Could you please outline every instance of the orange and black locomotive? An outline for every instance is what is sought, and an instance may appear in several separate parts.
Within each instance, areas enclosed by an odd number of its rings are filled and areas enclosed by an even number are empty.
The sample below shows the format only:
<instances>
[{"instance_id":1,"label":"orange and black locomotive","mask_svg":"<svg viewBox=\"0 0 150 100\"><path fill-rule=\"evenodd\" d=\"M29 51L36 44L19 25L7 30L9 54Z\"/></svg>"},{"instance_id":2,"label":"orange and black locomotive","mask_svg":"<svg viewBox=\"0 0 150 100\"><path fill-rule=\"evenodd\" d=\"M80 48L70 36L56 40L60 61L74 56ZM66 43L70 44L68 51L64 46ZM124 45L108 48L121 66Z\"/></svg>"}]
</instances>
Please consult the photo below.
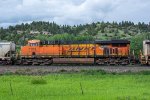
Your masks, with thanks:
<instances>
[{"instance_id":1,"label":"orange and black locomotive","mask_svg":"<svg viewBox=\"0 0 150 100\"><path fill-rule=\"evenodd\" d=\"M64 41L66 42L58 41L47 41L33 40L29 40L27 45L26 46L22 46L20 52L19 56L19 60L17 60L17 64L38 65L49 65L53 63L61 63L59 64L66 63L73 63L77 64L77 63L81 64L83 63L87 64L87 63L103 65L126 65L130 63L131 62L130 55L130 41L126 40L118 40L98 41L84 41L78 42Z\"/></svg>"}]
</instances>

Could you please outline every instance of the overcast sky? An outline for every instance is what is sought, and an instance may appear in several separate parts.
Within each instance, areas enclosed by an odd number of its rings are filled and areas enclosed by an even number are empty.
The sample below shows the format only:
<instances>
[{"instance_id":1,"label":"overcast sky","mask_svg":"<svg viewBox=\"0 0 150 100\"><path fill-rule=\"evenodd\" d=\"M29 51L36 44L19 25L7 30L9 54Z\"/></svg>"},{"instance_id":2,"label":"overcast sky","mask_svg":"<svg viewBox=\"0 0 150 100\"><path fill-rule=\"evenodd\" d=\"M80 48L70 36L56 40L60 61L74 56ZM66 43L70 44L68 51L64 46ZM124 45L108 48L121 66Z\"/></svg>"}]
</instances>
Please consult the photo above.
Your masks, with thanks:
<instances>
[{"instance_id":1,"label":"overcast sky","mask_svg":"<svg viewBox=\"0 0 150 100\"><path fill-rule=\"evenodd\" d=\"M123 20L132 21L136 23L140 21L141 22L149 23L150 19L150 0L0 0L0 26L7 27L5 26L19 24L23 22L25 23L29 23L33 21L48 21L52 22L53 21L59 24L66 24L73 25L82 24L100 21L115 21L119 22Z\"/></svg>"}]
</instances>

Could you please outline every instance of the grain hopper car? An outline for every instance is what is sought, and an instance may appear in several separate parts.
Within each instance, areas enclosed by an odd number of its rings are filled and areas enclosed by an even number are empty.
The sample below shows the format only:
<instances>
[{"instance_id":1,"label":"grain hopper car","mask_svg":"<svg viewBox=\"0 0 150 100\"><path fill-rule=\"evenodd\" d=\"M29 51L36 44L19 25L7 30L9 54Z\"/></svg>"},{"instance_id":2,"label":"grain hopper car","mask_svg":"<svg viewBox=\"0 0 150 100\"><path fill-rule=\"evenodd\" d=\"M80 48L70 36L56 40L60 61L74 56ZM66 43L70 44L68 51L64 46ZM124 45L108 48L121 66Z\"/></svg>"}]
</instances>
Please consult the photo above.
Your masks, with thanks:
<instances>
[{"instance_id":1,"label":"grain hopper car","mask_svg":"<svg viewBox=\"0 0 150 100\"><path fill-rule=\"evenodd\" d=\"M142 65L150 65L150 40L144 40L143 43L143 52L141 52L140 57L140 61Z\"/></svg>"},{"instance_id":2,"label":"grain hopper car","mask_svg":"<svg viewBox=\"0 0 150 100\"><path fill-rule=\"evenodd\" d=\"M0 41L0 64L4 65L11 64L12 64L12 60L14 56L16 50L15 45L15 43L6 41Z\"/></svg>"}]
</instances>

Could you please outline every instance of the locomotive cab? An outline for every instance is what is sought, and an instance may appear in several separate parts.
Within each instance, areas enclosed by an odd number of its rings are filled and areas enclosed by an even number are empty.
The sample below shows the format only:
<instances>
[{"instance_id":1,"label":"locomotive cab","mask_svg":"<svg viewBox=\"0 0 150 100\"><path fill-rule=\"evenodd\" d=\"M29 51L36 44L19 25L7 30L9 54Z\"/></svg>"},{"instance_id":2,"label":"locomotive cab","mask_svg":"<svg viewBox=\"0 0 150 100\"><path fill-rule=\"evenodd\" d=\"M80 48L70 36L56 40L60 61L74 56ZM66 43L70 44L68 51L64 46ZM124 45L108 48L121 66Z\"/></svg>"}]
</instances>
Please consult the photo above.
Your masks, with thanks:
<instances>
[{"instance_id":1,"label":"locomotive cab","mask_svg":"<svg viewBox=\"0 0 150 100\"><path fill-rule=\"evenodd\" d=\"M39 45L40 47L40 40L29 40L28 42L28 46L30 46L30 48L32 52L31 51L33 57L34 56L36 55L36 50Z\"/></svg>"},{"instance_id":2,"label":"locomotive cab","mask_svg":"<svg viewBox=\"0 0 150 100\"><path fill-rule=\"evenodd\" d=\"M48 46L41 46L41 41L39 40L29 40L26 46L22 46L21 48L20 57L20 61L17 62L20 62L16 64L31 65L45 65L49 64L48 65L52 63L52 59L50 55L49 57L49 54L45 52L48 50L48 51L52 51L46 47Z\"/></svg>"},{"instance_id":3,"label":"locomotive cab","mask_svg":"<svg viewBox=\"0 0 150 100\"><path fill-rule=\"evenodd\" d=\"M29 40L26 46L22 46L21 49L20 56L23 57L31 57L35 56L38 49L40 45L40 40Z\"/></svg>"}]
</instances>

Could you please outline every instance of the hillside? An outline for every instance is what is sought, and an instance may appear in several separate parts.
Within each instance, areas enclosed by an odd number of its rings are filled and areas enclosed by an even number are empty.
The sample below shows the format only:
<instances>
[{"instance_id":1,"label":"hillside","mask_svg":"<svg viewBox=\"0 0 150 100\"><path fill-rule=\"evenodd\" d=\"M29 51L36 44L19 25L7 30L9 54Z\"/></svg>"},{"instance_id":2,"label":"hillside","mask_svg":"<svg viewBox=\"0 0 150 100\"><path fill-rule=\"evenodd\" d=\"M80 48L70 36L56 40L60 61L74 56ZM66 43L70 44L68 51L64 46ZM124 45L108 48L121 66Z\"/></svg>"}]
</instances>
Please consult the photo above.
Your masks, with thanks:
<instances>
[{"instance_id":1,"label":"hillside","mask_svg":"<svg viewBox=\"0 0 150 100\"><path fill-rule=\"evenodd\" d=\"M123 21L119 23L115 22L109 23L111 22L100 22L88 24L72 26L66 25L59 25L53 22L52 23L48 22L41 22L43 21L35 22L33 21L32 23L28 24L28 23L14 26L10 26L6 29L2 28L0 28L0 40L4 40L13 41L18 45L23 45L25 44L27 40L31 39L50 40L56 40L69 41L67 40L74 41L79 41L101 40L120 39L127 39L131 40L131 46L132 51L134 49L139 51L142 47L142 43L143 39L148 39L150 36L150 24L147 24L139 22L138 24L134 24L133 22L127 21Z\"/></svg>"}]
</instances>

